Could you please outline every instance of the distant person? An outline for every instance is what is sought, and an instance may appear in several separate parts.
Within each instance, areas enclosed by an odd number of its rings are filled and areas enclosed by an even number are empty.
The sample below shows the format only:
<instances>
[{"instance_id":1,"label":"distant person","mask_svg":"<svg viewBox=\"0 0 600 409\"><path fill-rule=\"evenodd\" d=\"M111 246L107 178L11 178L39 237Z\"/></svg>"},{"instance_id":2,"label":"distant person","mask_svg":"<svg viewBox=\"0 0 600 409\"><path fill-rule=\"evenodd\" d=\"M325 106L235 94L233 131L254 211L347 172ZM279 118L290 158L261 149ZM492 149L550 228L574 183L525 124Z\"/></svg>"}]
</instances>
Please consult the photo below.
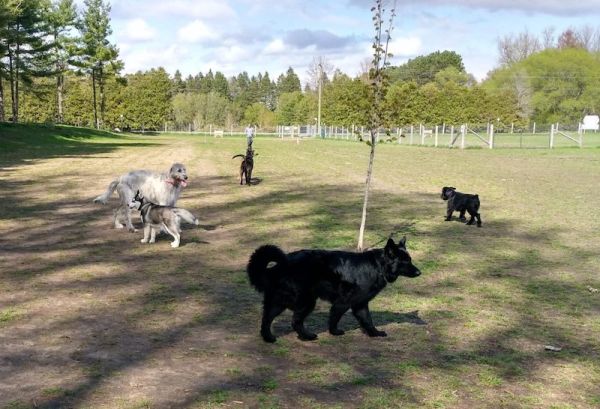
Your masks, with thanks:
<instances>
[{"instance_id":1,"label":"distant person","mask_svg":"<svg viewBox=\"0 0 600 409\"><path fill-rule=\"evenodd\" d=\"M252 146L253 140L255 134L255 130L253 126L252 125L248 125L245 130L245 132L247 139L247 146L250 147Z\"/></svg>"}]
</instances>

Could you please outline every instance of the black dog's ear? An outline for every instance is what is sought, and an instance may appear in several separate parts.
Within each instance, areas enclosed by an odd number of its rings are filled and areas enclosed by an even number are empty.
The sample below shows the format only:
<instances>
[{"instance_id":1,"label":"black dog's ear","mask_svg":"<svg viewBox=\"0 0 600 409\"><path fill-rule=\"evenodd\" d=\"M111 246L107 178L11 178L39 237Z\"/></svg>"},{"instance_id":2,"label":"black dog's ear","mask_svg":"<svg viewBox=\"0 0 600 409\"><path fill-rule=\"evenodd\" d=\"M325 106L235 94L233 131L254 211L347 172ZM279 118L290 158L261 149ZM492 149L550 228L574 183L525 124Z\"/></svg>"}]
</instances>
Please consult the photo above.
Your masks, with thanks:
<instances>
[{"instance_id":1,"label":"black dog's ear","mask_svg":"<svg viewBox=\"0 0 600 409\"><path fill-rule=\"evenodd\" d=\"M454 187L449 187L448 189L452 190L456 190L456 188Z\"/></svg>"},{"instance_id":2,"label":"black dog's ear","mask_svg":"<svg viewBox=\"0 0 600 409\"><path fill-rule=\"evenodd\" d=\"M396 245L393 240L394 239L389 238L384 249L384 254L389 258L393 258L397 257L397 253L398 253L396 246Z\"/></svg>"},{"instance_id":3,"label":"black dog's ear","mask_svg":"<svg viewBox=\"0 0 600 409\"><path fill-rule=\"evenodd\" d=\"M403 236L402 239L400 239L398 243L398 247L403 248L405 249L406 247L406 236Z\"/></svg>"}]
</instances>

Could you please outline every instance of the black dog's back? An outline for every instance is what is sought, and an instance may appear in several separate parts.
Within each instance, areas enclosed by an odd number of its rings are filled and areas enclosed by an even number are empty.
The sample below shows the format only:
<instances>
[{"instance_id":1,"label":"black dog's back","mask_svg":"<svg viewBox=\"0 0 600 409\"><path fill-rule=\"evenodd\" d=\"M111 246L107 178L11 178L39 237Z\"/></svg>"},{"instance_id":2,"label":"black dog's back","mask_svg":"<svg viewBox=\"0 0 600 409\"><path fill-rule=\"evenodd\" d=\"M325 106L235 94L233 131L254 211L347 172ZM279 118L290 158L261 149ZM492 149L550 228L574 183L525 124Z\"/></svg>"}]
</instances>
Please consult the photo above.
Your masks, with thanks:
<instances>
[{"instance_id":1,"label":"black dog's back","mask_svg":"<svg viewBox=\"0 0 600 409\"><path fill-rule=\"evenodd\" d=\"M251 255L247 268L250 283L260 292L264 293L261 333L265 341L274 343L275 339L270 329L273 319L287 308L294 312L292 326L303 340L313 340L317 336L304 328L304 320L314 309L317 297L333 303L329 320L329 331L336 336L344 333L337 326L341 316L350 308L364 330L371 336L385 336L384 332L377 330L373 325L368 308L368 302L378 294L387 284L396 280L399 275L415 277L421 274L412 263L403 241L397 245L390 239L385 248L372 250L362 253L342 251L312 250L301 250L286 254L276 246L268 245L259 248Z\"/></svg>"}]
</instances>

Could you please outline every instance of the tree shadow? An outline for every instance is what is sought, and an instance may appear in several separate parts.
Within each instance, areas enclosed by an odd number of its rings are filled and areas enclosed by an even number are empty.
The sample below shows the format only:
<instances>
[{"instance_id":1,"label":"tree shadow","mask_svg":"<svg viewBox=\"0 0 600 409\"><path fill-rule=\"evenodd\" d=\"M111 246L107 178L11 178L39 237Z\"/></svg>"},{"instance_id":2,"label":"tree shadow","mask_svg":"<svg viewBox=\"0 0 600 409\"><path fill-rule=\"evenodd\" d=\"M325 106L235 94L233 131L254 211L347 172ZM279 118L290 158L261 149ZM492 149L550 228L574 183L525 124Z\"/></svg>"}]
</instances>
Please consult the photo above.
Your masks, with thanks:
<instances>
[{"instance_id":1,"label":"tree shadow","mask_svg":"<svg viewBox=\"0 0 600 409\"><path fill-rule=\"evenodd\" d=\"M596 369L600 351L590 338L590 330L568 331L563 322L552 321L553 314L579 321L581 316L597 316L600 306L597 298L582 299L580 287L544 273L569 269L574 258L583 263L597 255L572 247L560 251L572 255L564 260L531 250L553 244L560 229L530 232L516 219L490 219L483 229L468 229L443 222L445 205L434 194L373 192L369 220L371 245L392 233L409 236L408 245L424 275L414 280L401 280L385 289L370 306L375 324L390 335L378 341L365 336L350 313L345 315L340 326L349 332L338 338L326 334L327 311L320 307L309 318L307 325L319 333L321 340L313 343L298 342L289 326L289 312L275 322L274 331L280 338L276 345L266 345L258 335L261 298L248 284L239 254L249 255L259 244L276 243L288 251L303 247L346 248L354 239L362 188L346 184L305 186L298 182L211 204L202 204L202 198L214 188L237 189L225 183L230 177L205 178L203 186L188 190L182 199L193 203L200 214L220 223L202 225L207 229L187 230L181 251L172 251L165 242L149 247L139 244L139 236L108 229L111 209L93 207L86 201L29 203L28 184L13 192L11 183L0 183L1 194L11 193L12 201L0 205L0 217L45 220L41 225L22 224L0 239L4 261L0 265L3 282L12 292L1 306L24 310L23 316L3 325L5 347L0 353L0 394L48 408L83 406L110 393L127 395L132 383L161 385L161 394L148 387L155 407L189 408L206 401L215 390L227 392L233 397L241 396L255 404L260 394L274 397L282 406L301 407L301 396L317 403L355 407L370 388L403 390L402 401L424 406L424 399L402 374L407 364L452 377L466 368L486 368L504 382L539 376L539 369L560 362L582 362ZM469 329L475 334L459 338L457 332L463 321L476 325L474 306L511 312L509 320L489 319L494 325ZM536 346L550 341L565 347L561 355L551 355ZM60 396L40 396L40 390L57 384L66 392ZM511 239L512 251L508 256L497 251ZM267 382L274 379L286 387L270 389ZM34 376L48 370L53 381ZM462 274L449 274L444 270L465 268ZM439 223L425 223L420 220L439 219ZM592 393L586 384L581 393ZM271 226L292 226L277 230ZM600 287L597 279L589 284Z\"/></svg>"}]
</instances>

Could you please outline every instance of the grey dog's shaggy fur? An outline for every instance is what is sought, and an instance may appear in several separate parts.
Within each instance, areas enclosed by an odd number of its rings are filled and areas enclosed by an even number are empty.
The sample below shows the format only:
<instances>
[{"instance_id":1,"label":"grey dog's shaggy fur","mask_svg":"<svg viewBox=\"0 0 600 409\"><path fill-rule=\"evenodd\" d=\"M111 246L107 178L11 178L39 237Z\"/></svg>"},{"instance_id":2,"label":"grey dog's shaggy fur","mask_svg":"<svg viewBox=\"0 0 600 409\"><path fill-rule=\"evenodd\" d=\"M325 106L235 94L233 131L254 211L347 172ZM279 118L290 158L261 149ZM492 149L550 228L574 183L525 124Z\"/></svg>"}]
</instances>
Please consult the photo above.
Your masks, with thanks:
<instances>
[{"instance_id":1,"label":"grey dog's shaggy fur","mask_svg":"<svg viewBox=\"0 0 600 409\"><path fill-rule=\"evenodd\" d=\"M119 177L111 182L105 192L94 199L94 203L99 203L106 204L112 193L116 190L119 196L119 205L114 211L113 223L115 228L121 228L125 227L131 232L135 231L131 219L131 211L128 205L134 197L137 190L149 201L158 205L167 206L174 206L180 195L182 190L187 184L188 177L186 167L180 163L174 163L171 167L168 173L158 173L145 170L139 170L133 171Z\"/></svg>"}]
</instances>

